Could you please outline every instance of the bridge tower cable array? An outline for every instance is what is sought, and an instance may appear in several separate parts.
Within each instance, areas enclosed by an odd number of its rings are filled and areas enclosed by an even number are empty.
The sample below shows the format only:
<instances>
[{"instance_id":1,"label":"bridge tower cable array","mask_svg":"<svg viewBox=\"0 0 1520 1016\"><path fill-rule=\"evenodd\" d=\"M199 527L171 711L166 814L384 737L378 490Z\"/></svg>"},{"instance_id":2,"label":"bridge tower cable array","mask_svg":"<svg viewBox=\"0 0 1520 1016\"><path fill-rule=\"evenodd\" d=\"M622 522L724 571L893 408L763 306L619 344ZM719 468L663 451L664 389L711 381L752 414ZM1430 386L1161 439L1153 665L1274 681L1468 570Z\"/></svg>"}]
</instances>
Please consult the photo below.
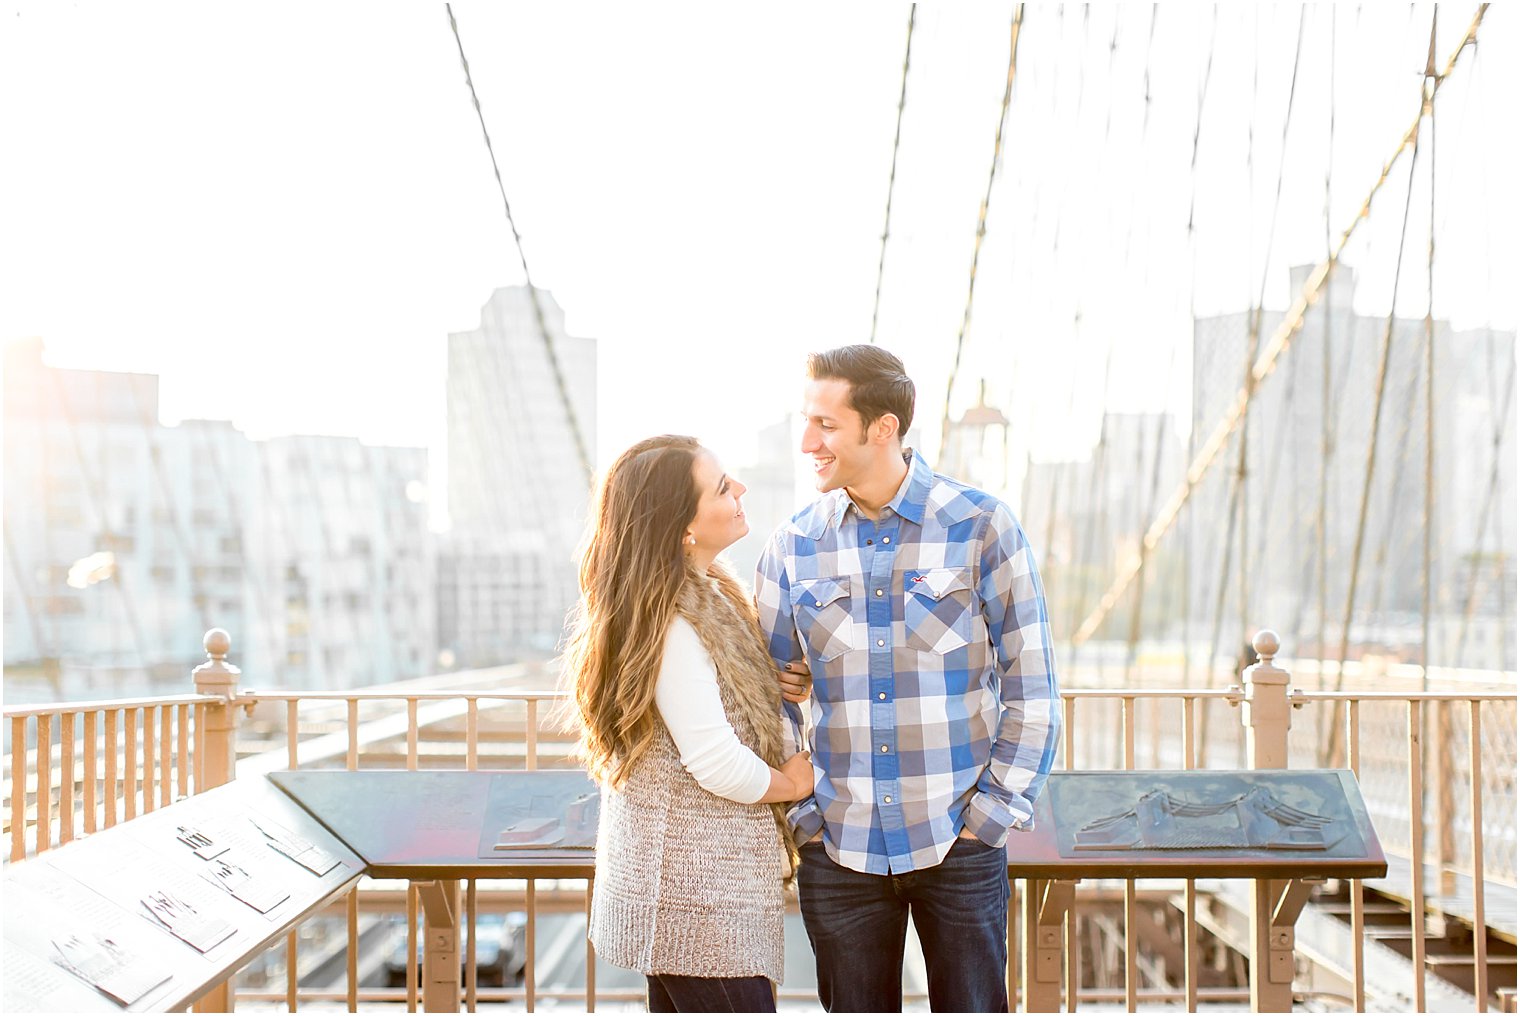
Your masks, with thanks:
<instances>
[{"instance_id":1,"label":"bridge tower cable array","mask_svg":"<svg viewBox=\"0 0 1520 1016\"><path fill-rule=\"evenodd\" d=\"M517 229L503 183L500 170L464 49L452 5L445 3L446 11L472 101L479 123L507 220L519 258L537 329L542 340L559 399L567 419L574 446L588 486L592 483L594 469L586 439L570 396L565 373L545 318L541 300L530 274L521 235Z\"/></svg>"},{"instance_id":2,"label":"bridge tower cable array","mask_svg":"<svg viewBox=\"0 0 1520 1016\"><path fill-rule=\"evenodd\" d=\"M879 311L886 254L890 229L892 205L903 115L905 107L917 5L916 1L910 5L900 91L888 184L870 332L869 343L875 345L877 336Z\"/></svg>"},{"instance_id":3,"label":"bridge tower cable array","mask_svg":"<svg viewBox=\"0 0 1520 1016\"><path fill-rule=\"evenodd\" d=\"M1244 385L1189 465L1183 481L1161 509L1142 539L1150 551L1171 530L1178 516L1240 422L1246 406L1275 367L1303 325L1308 308L1320 298L1331 271L1369 213L1373 202L1386 184L1396 163L1413 147L1424 117L1422 100L1421 111L1397 143L1348 225L1343 229L1329 257L1310 273L1302 288L1255 363L1248 384ZM1136 552L1122 565L1098 606L1085 618L1073 638L1074 645L1090 639L1134 579L1140 558ZM1431 86L1432 98L1457 65L1463 52L1476 38L1488 5L1483 3Z\"/></svg>"},{"instance_id":4,"label":"bridge tower cable array","mask_svg":"<svg viewBox=\"0 0 1520 1016\"><path fill-rule=\"evenodd\" d=\"M951 400L971 319L979 257L986 230L986 224L993 186L1000 166L1004 132L1016 74L1018 48L1026 5L1020 2L1015 8L1010 28L1009 60L986 189L979 208L969 277L967 298L956 343L953 360L947 383L941 430L940 451L941 457L948 445L951 421Z\"/></svg>"}]
</instances>

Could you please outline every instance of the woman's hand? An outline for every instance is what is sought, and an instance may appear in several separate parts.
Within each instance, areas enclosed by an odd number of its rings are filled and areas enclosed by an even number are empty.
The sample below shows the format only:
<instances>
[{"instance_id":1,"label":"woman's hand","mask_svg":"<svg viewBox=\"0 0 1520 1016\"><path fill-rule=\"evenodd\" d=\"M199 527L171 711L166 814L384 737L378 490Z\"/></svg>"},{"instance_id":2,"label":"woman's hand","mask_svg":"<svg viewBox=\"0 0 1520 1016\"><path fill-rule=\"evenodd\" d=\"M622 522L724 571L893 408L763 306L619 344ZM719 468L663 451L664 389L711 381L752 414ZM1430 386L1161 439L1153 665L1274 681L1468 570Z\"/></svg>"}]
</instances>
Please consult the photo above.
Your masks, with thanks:
<instances>
[{"instance_id":1,"label":"woman's hand","mask_svg":"<svg viewBox=\"0 0 1520 1016\"><path fill-rule=\"evenodd\" d=\"M795 801L801 800L812 795L814 791L814 775L809 752L804 750L790 757L781 767L781 772L791 782L794 793L788 800Z\"/></svg>"},{"instance_id":2,"label":"woman's hand","mask_svg":"<svg viewBox=\"0 0 1520 1016\"><path fill-rule=\"evenodd\" d=\"M781 687L782 697L789 702L800 703L806 701L811 692L811 676L808 664L805 659L787 664L786 668L778 671L778 681Z\"/></svg>"}]
</instances>

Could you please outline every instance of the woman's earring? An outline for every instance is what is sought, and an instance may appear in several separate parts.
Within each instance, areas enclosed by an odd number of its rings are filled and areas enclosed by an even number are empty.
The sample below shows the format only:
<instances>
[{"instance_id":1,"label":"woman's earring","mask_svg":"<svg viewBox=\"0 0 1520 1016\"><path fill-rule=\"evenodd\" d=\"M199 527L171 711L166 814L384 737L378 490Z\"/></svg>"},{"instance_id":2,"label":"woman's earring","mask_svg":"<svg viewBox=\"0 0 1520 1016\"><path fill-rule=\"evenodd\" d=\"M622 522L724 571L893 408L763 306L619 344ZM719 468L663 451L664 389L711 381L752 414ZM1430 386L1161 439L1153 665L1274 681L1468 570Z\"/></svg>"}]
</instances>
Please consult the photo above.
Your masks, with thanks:
<instances>
[{"instance_id":1,"label":"woman's earring","mask_svg":"<svg viewBox=\"0 0 1520 1016\"><path fill-rule=\"evenodd\" d=\"M695 545L696 541L694 534L688 534L685 542L690 545Z\"/></svg>"}]
</instances>

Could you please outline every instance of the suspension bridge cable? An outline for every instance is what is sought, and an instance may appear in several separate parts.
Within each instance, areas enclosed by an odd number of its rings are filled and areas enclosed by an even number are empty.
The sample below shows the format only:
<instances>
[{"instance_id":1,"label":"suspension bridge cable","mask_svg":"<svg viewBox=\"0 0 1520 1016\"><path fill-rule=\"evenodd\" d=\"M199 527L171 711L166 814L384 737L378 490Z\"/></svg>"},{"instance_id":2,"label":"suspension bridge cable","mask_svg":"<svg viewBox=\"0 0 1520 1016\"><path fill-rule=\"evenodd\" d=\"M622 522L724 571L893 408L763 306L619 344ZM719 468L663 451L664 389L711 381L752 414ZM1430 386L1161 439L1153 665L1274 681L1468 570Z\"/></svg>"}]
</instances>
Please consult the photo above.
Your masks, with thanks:
<instances>
[{"instance_id":1,"label":"suspension bridge cable","mask_svg":"<svg viewBox=\"0 0 1520 1016\"><path fill-rule=\"evenodd\" d=\"M1492 463L1476 529L1477 545L1471 555L1460 624L1453 659L1453 667L1461 667L1476 602L1479 574L1484 558L1484 549L1489 523L1500 487L1501 467L1504 461L1503 446L1506 429L1504 425L1508 417L1515 387L1516 359L1512 356L1509 362L1500 411L1494 425L1491 439ZM1498 588L1502 592L1506 586L1504 579L1502 532L1501 528L1497 557L1499 576ZM1501 603L1499 617L1504 618L1506 614Z\"/></svg>"},{"instance_id":2,"label":"suspension bridge cable","mask_svg":"<svg viewBox=\"0 0 1520 1016\"><path fill-rule=\"evenodd\" d=\"M1330 463L1335 450L1334 433L1331 424L1332 383L1333 299L1335 289L1333 283L1325 291L1322 332L1321 435L1320 481L1316 535L1318 557L1316 658L1318 665L1316 672L1317 679L1323 679L1328 601L1328 504ZM1336 10L1330 5L1330 43L1329 48L1327 153L1324 192L1325 255L1328 262L1332 254L1332 182L1335 136L1335 110Z\"/></svg>"},{"instance_id":3,"label":"suspension bridge cable","mask_svg":"<svg viewBox=\"0 0 1520 1016\"><path fill-rule=\"evenodd\" d=\"M953 361L947 382L941 432L940 453L942 458L948 445L951 420L951 398L960 365L971 318L979 256L986 230L986 224L993 186L1001 160L1004 129L1011 100L1016 71L1018 45L1024 16L1025 4L1019 3L1015 8L1010 28L1009 55L1004 92L1002 97L986 189L979 208L969 277L967 298L957 339Z\"/></svg>"},{"instance_id":4,"label":"suspension bridge cable","mask_svg":"<svg viewBox=\"0 0 1520 1016\"><path fill-rule=\"evenodd\" d=\"M1432 85L1436 74L1436 39L1439 4L1433 3L1431 29L1423 87L1430 124L1429 172L1430 178L1429 232L1427 250L1427 302L1424 325L1425 353L1425 484L1422 561L1422 640L1421 673L1422 690L1429 690L1430 656L1430 636L1433 584L1432 536L1435 520L1434 475L1435 424L1434 407L1435 394L1434 277L1436 246L1437 123Z\"/></svg>"},{"instance_id":5,"label":"suspension bridge cable","mask_svg":"<svg viewBox=\"0 0 1520 1016\"><path fill-rule=\"evenodd\" d=\"M1350 631L1358 583L1376 461L1394 329L1398 287L1402 270L1419 148L1419 127L1429 109L1429 96L1422 95L1420 119L1416 124L1399 243L1395 261L1390 307L1381 347L1363 486L1353 547L1345 608L1343 614L1334 688L1338 692L1342 690L1345 664L1349 649ZM1321 752L1321 765L1328 765L1330 760L1338 757L1341 738L1340 710L1337 702L1329 737Z\"/></svg>"},{"instance_id":6,"label":"suspension bridge cable","mask_svg":"<svg viewBox=\"0 0 1520 1016\"><path fill-rule=\"evenodd\" d=\"M446 3L445 8L458 51L474 109L477 115L508 224L518 253L538 332L543 343L558 396L565 413L573 443L588 487L592 480L594 470L587 443L570 395L566 377L545 318L539 294L531 279L521 236L515 223L485 120L451 4Z\"/></svg>"},{"instance_id":7,"label":"suspension bridge cable","mask_svg":"<svg viewBox=\"0 0 1520 1016\"><path fill-rule=\"evenodd\" d=\"M1150 551L1172 527L1178 515L1238 425L1246 405L1273 370L1280 356L1288 349L1295 334L1302 328L1307 310L1317 300L1332 270L1361 224L1370 213L1371 205L1386 183L1395 164L1413 145L1423 118L1423 109L1400 139L1348 225L1342 231L1330 258L1316 267L1266 346L1252 371L1248 384L1238 391L1232 403L1190 465L1182 483L1168 501L1142 539ZM1138 550L1116 577L1096 609L1084 619L1073 641L1080 643L1090 638L1133 579L1138 567ZM1433 85L1438 91L1459 60L1462 53L1475 39L1488 5L1482 4Z\"/></svg>"},{"instance_id":8,"label":"suspension bridge cable","mask_svg":"<svg viewBox=\"0 0 1520 1016\"><path fill-rule=\"evenodd\" d=\"M884 218L869 342L875 345L876 339L886 251L890 229L892 202L903 115L906 97L917 3L910 5L899 101L898 105Z\"/></svg>"}]
</instances>

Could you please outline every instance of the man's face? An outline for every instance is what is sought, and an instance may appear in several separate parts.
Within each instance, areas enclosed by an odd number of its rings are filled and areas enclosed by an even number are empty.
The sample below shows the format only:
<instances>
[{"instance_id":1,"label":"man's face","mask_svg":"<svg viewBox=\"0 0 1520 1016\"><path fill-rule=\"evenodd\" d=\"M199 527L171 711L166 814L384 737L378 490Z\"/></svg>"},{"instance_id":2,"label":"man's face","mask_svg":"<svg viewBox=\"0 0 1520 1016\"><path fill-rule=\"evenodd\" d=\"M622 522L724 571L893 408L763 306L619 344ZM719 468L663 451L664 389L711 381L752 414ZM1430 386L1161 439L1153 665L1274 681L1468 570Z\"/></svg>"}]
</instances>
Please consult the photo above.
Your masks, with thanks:
<instances>
[{"instance_id":1,"label":"man's face","mask_svg":"<svg viewBox=\"0 0 1520 1016\"><path fill-rule=\"evenodd\" d=\"M858 486L878 465L879 450L868 440L859 414L847 404L851 384L841 379L809 379L804 390L803 414L805 421L800 451L812 458L816 487L821 492Z\"/></svg>"}]
</instances>

